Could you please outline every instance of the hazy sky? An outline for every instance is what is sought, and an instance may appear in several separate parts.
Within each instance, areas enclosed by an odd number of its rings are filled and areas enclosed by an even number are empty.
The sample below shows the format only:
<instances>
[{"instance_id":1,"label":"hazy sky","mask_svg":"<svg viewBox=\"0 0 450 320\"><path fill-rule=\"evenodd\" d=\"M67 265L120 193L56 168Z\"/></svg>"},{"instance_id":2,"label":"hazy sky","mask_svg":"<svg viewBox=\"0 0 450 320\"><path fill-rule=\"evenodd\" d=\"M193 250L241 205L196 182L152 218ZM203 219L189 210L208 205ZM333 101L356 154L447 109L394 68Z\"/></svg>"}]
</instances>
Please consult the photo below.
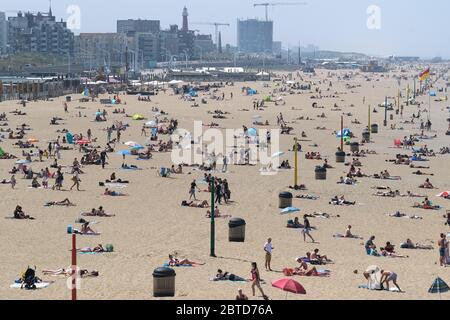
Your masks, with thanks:
<instances>
[{"instance_id":1,"label":"hazy sky","mask_svg":"<svg viewBox=\"0 0 450 320\"><path fill-rule=\"evenodd\" d=\"M322 49L359 52L377 55L417 55L425 57L441 56L450 58L450 42L448 33L450 29L450 0L301 0L309 4L300 6L283 6L269 7L269 18L274 20L274 40L283 41L283 47L297 46L299 41L302 45L315 44ZM230 23L231 27L222 27L223 43L236 44L236 18L265 18L264 7L253 7L253 3L268 2L259 0L129 0L122 1L112 0L53 0L53 13L59 18L68 19L67 8L71 5L79 5L81 12L81 29L74 32L116 32L116 19L140 18L145 19L160 19L162 28L166 28L171 24L181 25L181 14L184 4L188 7L190 22L221 22ZM3 3L0 10L48 10L49 0L16 0ZM380 9L379 29L369 29L366 24L371 15L366 12L370 5L377 5ZM214 26L190 25L190 29L198 29L204 33L214 33ZM281 2L297 2L287 0Z\"/></svg>"}]
</instances>

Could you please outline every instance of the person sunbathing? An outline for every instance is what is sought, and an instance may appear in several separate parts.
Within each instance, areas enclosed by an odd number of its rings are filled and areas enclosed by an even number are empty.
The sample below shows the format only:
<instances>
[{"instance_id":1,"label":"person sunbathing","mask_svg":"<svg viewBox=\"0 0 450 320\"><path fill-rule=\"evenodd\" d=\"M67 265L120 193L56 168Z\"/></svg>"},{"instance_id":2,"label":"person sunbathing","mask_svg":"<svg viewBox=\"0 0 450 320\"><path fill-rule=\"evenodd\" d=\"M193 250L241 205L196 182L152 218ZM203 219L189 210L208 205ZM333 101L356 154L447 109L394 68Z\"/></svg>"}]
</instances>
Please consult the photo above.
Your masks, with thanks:
<instances>
[{"instance_id":1,"label":"person sunbathing","mask_svg":"<svg viewBox=\"0 0 450 320\"><path fill-rule=\"evenodd\" d=\"M400 244L400 247L404 249L415 249L432 250L434 246L430 245L426 245L418 243L413 243L411 239L407 238L406 242Z\"/></svg>"},{"instance_id":2,"label":"person sunbathing","mask_svg":"<svg viewBox=\"0 0 450 320\"><path fill-rule=\"evenodd\" d=\"M169 254L169 263L168 261L169 266L175 266L194 265L202 265L206 264L202 262L198 262L187 260L189 259L184 259L180 260L174 257L173 255Z\"/></svg>"},{"instance_id":3,"label":"person sunbathing","mask_svg":"<svg viewBox=\"0 0 450 320\"><path fill-rule=\"evenodd\" d=\"M314 266L310 268L309 268L307 263L300 257L295 260L301 265L299 267L295 267L294 272L295 275L308 276L318 276L319 274Z\"/></svg>"},{"instance_id":4,"label":"person sunbathing","mask_svg":"<svg viewBox=\"0 0 450 320\"><path fill-rule=\"evenodd\" d=\"M73 274L73 270L70 266L66 268L62 268L54 270L44 270L42 271L44 275L55 276L61 276L59 275L66 276L70 276ZM79 270L79 276L82 278L91 277L95 277L99 275L99 271L89 271L85 269L81 269L83 270Z\"/></svg>"},{"instance_id":5,"label":"person sunbathing","mask_svg":"<svg viewBox=\"0 0 450 320\"><path fill-rule=\"evenodd\" d=\"M296 195L295 198L304 199L312 200L316 200L319 199L319 196L311 195L307 194L303 195L303 194L301 195Z\"/></svg>"},{"instance_id":6,"label":"person sunbathing","mask_svg":"<svg viewBox=\"0 0 450 320\"><path fill-rule=\"evenodd\" d=\"M107 252L107 250L105 250L101 244L98 244L98 245L92 248L91 247L87 247L79 249L76 250L79 252L83 252L85 253L94 252L98 253L103 252Z\"/></svg>"},{"instance_id":7,"label":"person sunbathing","mask_svg":"<svg viewBox=\"0 0 450 320\"><path fill-rule=\"evenodd\" d=\"M231 215L227 215L223 214L220 212L218 207L216 206L214 210L214 217L216 218L220 218L231 217ZM205 216L207 218L211 218L211 211L209 210L207 210L207 212Z\"/></svg>"},{"instance_id":8,"label":"person sunbathing","mask_svg":"<svg viewBox=\"0 0 450 320\"><path fill-rule=\"evenodd\" d=\"M80 231L78 232L81 234L97 234L99 234L95 231L88 225L91 223L87 221L83 223Z\"/></svg>"},{"instance_id":9,"label":"person sunbathing","mask_svg":"<svg viewBox=\"0 0 450 320\"><path fill-rule=\"evenodd\" d=\"M111 196L126 196L126 194L119 192L111 190L110 191L107 187L104 192L104 195Z\"/></svg>"},{"instance_id":10,"label":"person sunbathing","mask_svg":"<svg viewBox=\"0 0 450 320\"><path fill-rule=\"evenodd\" d=\"M412 219L423 219L422 217L415 215L409 215L399 212L401 211L396 211L395 213L391 213L387 214L388 216L393 217L399 218L406 217Z\"/></svg>"},{"instance_id":11,"label":"person sunbathing","mask_svg":"<svg viewBox=\"0 0 450 320\"><path fill-rule=\"evenodd\" d=\"M329 204L338 205L355 205L356 203L355 201L353 202L345 200L344 196L338 197L337 195L330 200Z\"/></svg>"},{"instance_id":12,"label":"person sunbathing","mask_svg":"<svg viewBox=\"0 0 450 320\"><path fill-rule=\"evenodd\" d=\"M299 218L297 217L295 217L293 221L291 220L290 219L287 223L287 227L290 228L304 228L304 225L299 222Z\"/></svg>"},{"instance_id":13,"label":"person sunbathing","mask_svg":"<svg viewBox=\"0 0 450 320\"><path fill-rule=\"evenodd\" d=\"M390 243L391 242L386 242L386 244L384 248L380 248L381 254L381 255L391 257L408 258L408 256L401 255L396 253L395 250L395 246Z\"/></svg>"},{"instance_id":14,"label":"person sunbathing","mask_svg":"<svg viewBox=\"0 0 450 320\"><path fill-rule=\"evenodd\" d=\"M200 208L206 208L210 206L206 200L203 201L198 203L199 202L191 201L182 201L182 204L180 205L184 206Z\"/></svg>"},{"instance_id":15,"label":"person sunbathing","mask_svg":"<svg viewBox=\"0 0 450 320\"><path fill-rule=\"evenodd\" d=\"M344 234L337 234L333 235L333 237L340 238L348 238L359 239L363 239L362 237L355 235L352 234L351 230L352 226L350 225L349 224Z\"/></svg>"},{"instance_id":16,"label":"person sunbathing","mask_svg":"<svg viewBox=\"0 0 450 320\"><path fill-rule=\"evenodd\" d=\"M430 173L425 173L419 170L418 170L414 172L412 172L412 174L419 175L427 175L434 176L434 175L433 173L429 174Z\"/></svg>"}]
</instances>

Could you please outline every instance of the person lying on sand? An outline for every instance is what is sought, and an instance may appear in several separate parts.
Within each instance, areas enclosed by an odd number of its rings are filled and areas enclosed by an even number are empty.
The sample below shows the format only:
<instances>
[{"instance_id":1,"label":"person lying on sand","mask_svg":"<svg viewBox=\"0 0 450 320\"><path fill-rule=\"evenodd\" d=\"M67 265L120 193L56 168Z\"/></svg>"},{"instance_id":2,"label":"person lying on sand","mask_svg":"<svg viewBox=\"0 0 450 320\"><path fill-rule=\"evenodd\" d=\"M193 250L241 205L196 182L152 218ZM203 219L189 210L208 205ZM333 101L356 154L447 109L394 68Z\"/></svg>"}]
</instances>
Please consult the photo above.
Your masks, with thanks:
<instances>
[{"instance_id":1,"label":"person lying on sand","mask_svg":"<svg viewBox=\"0 0 450 320\"><path fill-rule=\"evenodd\" d=\"M249 281L245 279L234 274L227 272L223 272L220 268L219 270L218 268L217 273L213 278L210 279L213 281L222 281L226 280L233 281Z\"/></svg>"},{"instance_id":2,"label":"person lying on sand","mask_svg":"<svg viewBox=\"0 0 450 320\"><path fill-rule=\"evenodd\" d=\"M411 239L407 238L406 242L400 244L400 248L407 249L418 249L429 250L433 249L433 246L431 245L426 245L418 243L413 243Z\"/></svg>"},{"instance_id":3,"label":"person lying on sand","mask_svg":"<svg viewBox=\"0 0 450 320\"><path fill-rule=\"evenodd\" d=\"M174 257L173 255L169 254L169 263L168 261L169 266L174 266L193 265L204 265L205 263L203 262L199 262L191 261L187 259L184 259L180 260Z\"/></svg>"},{"instance_id":4,"label":"person lying on sand","mask_svg":"<svg viewBox=\"0 0 450 320\"><path fill-rule=\"evenodd\" d=\"M114 214L110 214L105 212L102 206L100 206L98 210L94 208L92 208L90 212L84 212L80 214L83 216L91 216L108 217L112 217L116 216Z\"/></svg>"},{"instance_id":5,"label":"person lying on sand","mask_svg":"<svg viewBox=\"0 0 450 320\"><path fill-rule=\"evenodd\" d=\"M313 267L309 268L307 263L300 257L299 257L295 260L301 265L297 267L295 267L294 272L295 275L306 276L319 276L319 274L317 271L316 267L312 266Z\"/></svg>"},{"instance_id":6,"label":"person lying on sand","mask_svg":"<svg viewBox=\"0 0 450 320\"><path fill-rule=\"evenodd\" d=\"M313 200L317 200L321 197L313 195L306 194L302 195L304 194L300 195L296 195L295 198L304 199Z\"/></svg>"},{"instance_id":7,"label":"person lying on sand","mask_svg":"<svg viewBox=\"0 0 450 320\"><path fill-rule=\"evenodd\" d=\"M222 218L231 217L231 215L227 215L223 214L220 212L218 207L216 205L214 212L214 217L217 218ZM211 211L209 210L207 210L207 212L205 216L207 218L211 218Z\"/></svg>"},{"instance_id":8,"label":"person lying on sand","mask_svg":"<svg viewBox=\"0 0 450 320\"><path fill-rule=\"evenodd\" d=\"M73 272L72 268L70 267L66 267L68 268L61 268L54 270L44 270L42 271L44 275L55 276L61 276L59 275L67 276L71 276ZM91 277L95 277L99 276L99 272L97 271L89 271L85 269L83 269L79 271L80 278L84 278Z\"/></svg>"},{"instance_id":9,"label":"person lying on sand","mask_svg":"<svg viewBox=\"0 0 450 320\"><path fill-rule=\"evenodd\" d=\"M48 207L51 206L77 206L67 198L61 201L53 201L47 202L43 205Z\"/></svg>"},{"instance_id":10,"label":"person lying on sand","mask_svg":"<svg viewBox=\"0 0 450 320\"><path fill-rule=\"evenodd\" d=\"M105 250L101 244L98 244L98 245L92 248L91 247L87 247L79 249L77 249L78 252L82 252L86 253L91 252L96 252L98 253L103 252L107 252L107 250Z\"/></svg>"},{"instance_id":11,"label":"person lying on sand","mask_svg":"<svg viewBox=\"0 0 450 320\"><path fill-rule=\"evenodd\" d=\"M355 205L356 203L354 200L353 202L345 200L345 199L343 195L340 197L336 196L331 199L329 203L329 204L338 205Z\"/></svg>"},{"instance_id":12,"label":"person lying on sand","mask_svg":"<svg viewBox=\"0 0 450 320\"><path fill-rule=\"evenodd\" d=\"M310 256L311 261L312 260L315 260L319 262L319 264L325 264L330 263L333 261L329 259L328 259L326 255L320 255L319 253L319 249L315 248L317 249L314 249Z\"/></svg>"},{"instance_id":13,"label":"person lying on sand","mask_svg":"<svg viewBox=\"0 0 450 320\"><path fill-rule=\"evenodd\" d=\"M405 217L411 219L423 219L422 217L415 215L409 215L402 213L399 212L401 211L396 211L398 212L385 214L391 217L395 217L400 218Z\"/></svg>"},{"instance_id":14,"label":"person lying on sand","mask_svg":"<svg viewBox=\"0 0 450 320\"><path fill-rule=\"evenodd\" d=\"M394 197L400 194L398 190L393 191L391 190L387 191L378 191L372 195L375 195L373 196L390 197Z\"/></svg>"},{"instance_id":15,"label":"person lying on sand","mask_svg":"<svg viewBox=\"0 0 450 320\"><path fill-rule=\"evenodd\" d=\"M412 174L419 175L427 175L434 176L434 174L432 173L425 173L419 170L418 170L414 172L412 172Z\"/></svg>"},{"instance_id":16,"label":"person lying on sand","mask_svg":"<svg viewBox=\"0 0 450 320\"><path fill-rule=\"evenodd\" d=\"M125 194L120 192L109 190L107 187L104 192L104 195L109 196L128 196Z\"/></svg>"},{"instance_id":17,"label":"person lying on sand","mask_svg":"<svg viewBox=\"0 0 450 320\"><path fill-rule=\"evenodd\" d=\"M190 201L183 200L181 204L183 206L193 207L200 208L205 208L209 207L208 201L205 200L200 202Z\"/></svg>"}]
</instances>

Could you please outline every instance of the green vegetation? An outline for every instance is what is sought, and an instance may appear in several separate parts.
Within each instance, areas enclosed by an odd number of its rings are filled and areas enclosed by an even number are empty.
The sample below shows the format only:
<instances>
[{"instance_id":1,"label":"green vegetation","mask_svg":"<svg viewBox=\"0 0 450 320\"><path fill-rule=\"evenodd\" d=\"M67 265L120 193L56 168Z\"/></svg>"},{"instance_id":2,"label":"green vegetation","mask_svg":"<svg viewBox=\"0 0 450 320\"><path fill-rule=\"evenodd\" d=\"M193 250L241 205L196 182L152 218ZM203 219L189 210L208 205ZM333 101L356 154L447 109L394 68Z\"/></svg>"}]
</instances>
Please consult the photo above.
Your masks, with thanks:
<instances>
[{"instance_id":1,"label":"green vegetation","mask_svg":"<svg viewBox=\"0 0 450 320\"><path fill-rule=\"evenodd\" d=\"M28 68L54 66L63 65L67 64L67 56L56 55L52 54L34 53L30 53L21 53L10 55L6 57L0 58L0 70L5 71L20 71Z\"/></svg>"}]
</instances>

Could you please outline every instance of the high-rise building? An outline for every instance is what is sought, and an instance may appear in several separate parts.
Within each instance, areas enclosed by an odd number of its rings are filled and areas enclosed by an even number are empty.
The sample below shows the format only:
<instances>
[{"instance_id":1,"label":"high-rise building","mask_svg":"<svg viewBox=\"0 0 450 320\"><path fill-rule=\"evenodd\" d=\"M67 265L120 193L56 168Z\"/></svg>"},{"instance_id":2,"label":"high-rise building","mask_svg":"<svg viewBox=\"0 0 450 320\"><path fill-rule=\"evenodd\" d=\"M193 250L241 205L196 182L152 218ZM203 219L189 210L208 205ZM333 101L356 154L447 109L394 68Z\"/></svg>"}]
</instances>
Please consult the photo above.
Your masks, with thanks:
<instances>
[{"instance_id":1,"label":"high-rise building","mask_svg":"<svg viewBox=\"0 0 450 320\"><path fill-rule=\"evenodd\" d=\"M154 33L136 33L134 38L135 44L134 49L137 56L136 60L138 63L137 70L143 69L147 69L152 68L156 66L156 62L160 60L159 35L160 34Z\"/></svg>"},{"instance_id":2,"label":"high-rise building","mask_svg":"<svg viewBox=\"0 0 450 320\"><path fill-rule=\"evenodd\" d=\"M49 53L62 55L73 54L74 38L74 34L67 27L66 21L57 21L51 10L47 13L41 13L33 14L28 12L24 14L20 11L17 16L8 18L8 43L12 52L30 52Z\"/></svg>"},{"instance_id":3,"label":"high-rise building","mask_svg":"<svg viewBox=\"0 0 450 320\"><path fill-rule=\"evenodd\" d=\"M7 25L6 16L4 12L0 12L0 54L2 54L6 53L7 49Z\"/></svg>"},{"instance_id":4,"label":"high-rise building","mask_svg":"<svg viewBox=\"0 0 450 320\"><path fill-rule=\"evenodd\" d=\"M215 46L212 39L212 35L200 34L199 34L195 36L194 43L194 57L197 58L202 58L207 54L215 51Z\"/></svg>"},{"instance_id":5,"label":"high-rise building","mask_svg":"<svg viewBox=\"0 0 450 320\"><path fill-rule=\"evenodd\" d=\"M274 41L272 47L272 51L274 55L279 56L282 54L282 42L280 41Z\"/></svg>"},{"instance_id":6,"label":"high-rise building","mask_svg":"<svg viewBox=\"0 0 450 320\"><path fill-rule=\"evenodd\" d=\"M263 53L272 54L273 48L273 21L261 21L256 19L240 20L238 18L237 25L237 42L239 50L243 52L254 53Z\"/></svg>"},{"instance_id":7,"label":"high-rise building","mask_svg":"<svg viewBox=\"0 0 450 320\"><path fill-rule=\"evenodd\" d=\"M111 68L115 66L124 66L126 62L126 48L129 47L131 48L133 44L133 39L124 34L110 33L81 33L80 35L75 37L75 61L80 64L94 68L106 65Z\"/></svg>"},{"instance_id":8,"label":"high-rise building","mask_svg":"<svg viewBox=\"0 0 450 320\"><path fill-rule=\"evenodd\" d=\"M160 20L142 20L138 19L138 20L129 19L127 20L117 20L117 33L124 34L128 34L126 35L132 36L136 33L158 33L160 30Z\"/></svg>"}]
</instances>

